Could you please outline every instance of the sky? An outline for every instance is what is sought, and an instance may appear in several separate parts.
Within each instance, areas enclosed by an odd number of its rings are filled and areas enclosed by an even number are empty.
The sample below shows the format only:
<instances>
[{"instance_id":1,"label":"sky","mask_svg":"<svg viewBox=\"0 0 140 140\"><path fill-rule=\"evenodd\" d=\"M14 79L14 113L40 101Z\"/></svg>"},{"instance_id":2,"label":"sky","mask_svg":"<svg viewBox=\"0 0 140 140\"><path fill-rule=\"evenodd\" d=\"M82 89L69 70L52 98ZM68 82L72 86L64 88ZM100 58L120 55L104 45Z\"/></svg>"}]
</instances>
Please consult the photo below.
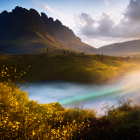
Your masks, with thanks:
<instances>
[{"instance_id":1,"label":"sky","mask_svg":"<svg viewBox=\"0 0 140 140\"><path fill-rule=\"evenodd\" d=\"M0 13L5 10L9 11L10 12L17 6L19 6L28 9L32 8L38 11L39 13L44 12L48 17L52 17L55 21L57 19L61 21L63 25L64 25L72 29L76 36L80 37L82 41L96 48L110 44L116 43L119 42L124 42L130 40L135 40L140 39L140 0L0 0Z\"/></svg>"}]
</instances>

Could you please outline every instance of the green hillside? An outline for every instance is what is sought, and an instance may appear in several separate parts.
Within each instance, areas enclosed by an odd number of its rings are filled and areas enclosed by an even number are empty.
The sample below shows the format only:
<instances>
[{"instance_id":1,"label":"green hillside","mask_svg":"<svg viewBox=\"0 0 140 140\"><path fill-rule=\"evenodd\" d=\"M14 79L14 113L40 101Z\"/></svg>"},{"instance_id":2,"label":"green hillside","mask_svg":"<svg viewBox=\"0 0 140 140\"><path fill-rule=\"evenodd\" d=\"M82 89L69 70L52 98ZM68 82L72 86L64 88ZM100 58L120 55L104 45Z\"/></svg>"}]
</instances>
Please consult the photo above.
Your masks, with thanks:
<instances>
[{"instance_id":1,"label":"green hillside","mask_svg":"<svg viewBox=\"0 0 140 140\"><path fill-rule=\"evenodd\" d=\"M78 82L89 83L101 83L106 82L110 80L116 79L119 76L125 73L129 70L134 69L132 70L139 68L138 62L134 59L122 58L118 57L114 57L102 55L87 55L75 54L65 53L65 55L59 54L47 54L25 55L8 55L2 58L3 60L0 61L0 69L3 69L3 65L5 65L4 67L9 69L10 72L11 68L12 67L16 67L18 72L24 75L19 75L22 77L20 81L21 82L41 81L44 80L65 80ZM23 70L27 71L25 75ZM7 77L6 75L5 79L11 76L11 75ZM27 67L30 70L26 70ZM5 77L0 77L3 78Z\"/></svg>"}]
</instances>

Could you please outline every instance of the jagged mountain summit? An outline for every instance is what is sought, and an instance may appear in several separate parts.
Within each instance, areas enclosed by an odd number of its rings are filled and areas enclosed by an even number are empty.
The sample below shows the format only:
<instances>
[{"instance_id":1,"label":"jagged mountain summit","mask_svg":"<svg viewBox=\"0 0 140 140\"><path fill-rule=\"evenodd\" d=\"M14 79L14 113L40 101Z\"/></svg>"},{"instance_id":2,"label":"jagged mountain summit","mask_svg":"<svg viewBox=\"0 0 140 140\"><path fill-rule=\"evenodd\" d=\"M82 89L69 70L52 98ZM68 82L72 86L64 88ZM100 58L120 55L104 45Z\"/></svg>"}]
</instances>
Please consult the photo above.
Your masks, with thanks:
<instances>
[{"instance_id":1,"label":"jagged mountain summit","mask_svg":"<svg viewBox=\"0 0 140 140\"><path fill-rule=\"evenodd\" d=\"M89 45L82 42L80 38L76 37L76 36L72 30L65 26L58 20L54 21L53 18L49 17L44 13L39 14L36 10L32 9L28 10L24 8L16 6L12 11L12 12L3 11L0 15L0 51L3 53L13 54L32 53L46 52L47 48L57 50L73 50L92 54L92 53L96 52L97 49Z\"/></svg>"}]
</instances>

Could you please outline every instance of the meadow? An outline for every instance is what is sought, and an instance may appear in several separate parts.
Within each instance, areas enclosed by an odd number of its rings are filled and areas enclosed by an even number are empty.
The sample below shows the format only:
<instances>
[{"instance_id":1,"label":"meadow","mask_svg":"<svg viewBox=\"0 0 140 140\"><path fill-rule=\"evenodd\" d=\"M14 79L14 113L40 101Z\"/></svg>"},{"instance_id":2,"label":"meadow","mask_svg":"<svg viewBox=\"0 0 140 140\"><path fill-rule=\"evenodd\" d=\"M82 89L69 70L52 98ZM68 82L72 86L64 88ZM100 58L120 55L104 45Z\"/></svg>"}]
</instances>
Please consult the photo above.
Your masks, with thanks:
<instances>
[{"instance_id":1,"label":"meadow","mask_svg":"<svg viewBox=\"0 0 140 140\"><path fill-rule=\"evenodd\" d=\"M34 81L53 80L59 80L72 81L86 83L99 83L99 84L115 79L119 76L133 69L134 70L139 68L139 59L133 58L129 59L126 57L120 57L101 55L90 55L72 54L74 55L66 54L65 55L59 54L51 54L43 53L45 54L19 55L13 55L1 56L0 65L0 69L2 70L4 64L4 67L8 70L12 70L12 68L16 68L17 70L14 74L20 73L19 74L18 78L17 76L19 82L30 82ZM0 80L4 79L4 77L1 77ZM17 80L13 76L13 80ZM21 78L22 76L22 80L20 80Z\"/></svg>"},{"instance_id":2,"label":"meadow","mask_svg":"<svg viewBox=\"0 0 140 140\"><path fill-rule=\"evenodd\" d=\"M64 109L59 103L40 104L36 101L30 100L26 92L20 90L16 83L21 84L25 82L37 81L46 80L66 80L87 83L94 83L103 84L112 81L127 72L139 68L139 59L128 58L107 56L103 55L80 55L76 54L72 55L37 54L35 55L15 55L1 56L0 65L1 75L0 90L0 136L1 140L6 140L4 139L13 140L25 139L34 140L46 140L50 139L69 140L113 140L124 139L122 140L140 139L140 106L136 105L132 107L130 104L133 102L130 98L123 101L124 102L119 101L120 106L115 109L114 106L109 107L108 103L104 104L100 109L107 109L106 115L96 118L95 114L94 109L85 109L84 106L79 107L76 103L75 108Z\"/></svg>"}]
</instances>

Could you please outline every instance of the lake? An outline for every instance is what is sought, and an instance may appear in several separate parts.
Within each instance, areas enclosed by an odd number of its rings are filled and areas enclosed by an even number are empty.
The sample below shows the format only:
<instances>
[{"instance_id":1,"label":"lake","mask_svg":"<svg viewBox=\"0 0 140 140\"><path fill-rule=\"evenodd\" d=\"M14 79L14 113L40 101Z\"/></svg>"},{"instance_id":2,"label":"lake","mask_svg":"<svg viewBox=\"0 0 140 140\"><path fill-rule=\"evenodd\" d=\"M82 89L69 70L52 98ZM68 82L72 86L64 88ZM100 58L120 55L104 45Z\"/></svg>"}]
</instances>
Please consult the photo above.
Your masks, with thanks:
<instances>
[{"instance_id":1,"label":"lake","mask_svg":"<svg viewBox=\"0 0 140 140\"><path fill-rule=\"evenodd\" d=\"M140 93L139 95L140 89L140 71L134 72L127 74L126 74L115 82L107 84L102 85L92 84L86 84L73 82L65 81L43 81L26 83L28 86L30 83L30 86L24 89L20 86L21 91L22 89L26 92L28 92L29 99L32 100L37 101L38 99L38 103L43 103L41 104L47 103L58 102L65 108L74 107L74 104L76 104L78 100L81 100L79 104L80 107L84 101L83 107L86 108L90 109L91 108L95 108L95 112L97 110L96 114L97 118L99 114L105 115L105 112L100 110L100 106L102 108L104 103L108 102L110 108L115 102L115 108L119 106L118 104L119 98L122 102L122 98L119 97L124 95L124 99L131 98L133 101L130 105L134 106L134 104L140 105ZM119 95L118 99L115 97L118 97Z\"/></svg>"}]
</instances>

